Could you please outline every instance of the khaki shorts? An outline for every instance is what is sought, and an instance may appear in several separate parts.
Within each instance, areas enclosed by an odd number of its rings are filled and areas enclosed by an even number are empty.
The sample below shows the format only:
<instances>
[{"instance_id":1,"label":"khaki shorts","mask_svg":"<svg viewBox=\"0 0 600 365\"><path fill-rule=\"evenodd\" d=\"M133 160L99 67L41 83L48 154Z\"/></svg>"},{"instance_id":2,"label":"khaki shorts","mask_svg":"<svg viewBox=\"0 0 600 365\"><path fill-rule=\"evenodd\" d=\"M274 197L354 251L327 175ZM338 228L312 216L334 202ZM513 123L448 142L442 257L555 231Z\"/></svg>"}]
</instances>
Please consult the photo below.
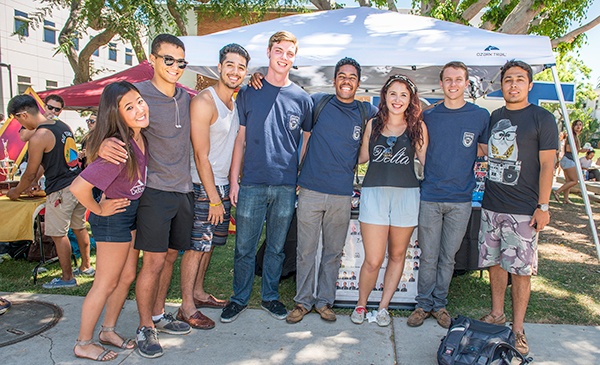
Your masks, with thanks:
<instances>
[{"instance_id":1,"label":"khaki shorts","mask_svg":"<svg viewBox=\"0 0 600 365\"><path fill-rule=\"evenodd\" d=\"M80 229L85 228L85 218L86 208L81 204L78 201L69 190L69 185L61 190L54 192L47 196L45 210L45 235L53 237L59 237L66 236L69 228L76 229Z\"/></svg>"},{"instance_id":2,"label":"khaki shorts","mask_svg":"<svg viewBox=\"0 0 600 365\"><path fill-rule=\"evenodd\" d=\"M538 268L538 235L534 228L529 225L532 217L528 215L523 215L499 213L481 208L481 222L479 234L479 267L488 267L499 265L506 271L512 274L524 276L536 275Z\"/></svg>"}]
</instances>

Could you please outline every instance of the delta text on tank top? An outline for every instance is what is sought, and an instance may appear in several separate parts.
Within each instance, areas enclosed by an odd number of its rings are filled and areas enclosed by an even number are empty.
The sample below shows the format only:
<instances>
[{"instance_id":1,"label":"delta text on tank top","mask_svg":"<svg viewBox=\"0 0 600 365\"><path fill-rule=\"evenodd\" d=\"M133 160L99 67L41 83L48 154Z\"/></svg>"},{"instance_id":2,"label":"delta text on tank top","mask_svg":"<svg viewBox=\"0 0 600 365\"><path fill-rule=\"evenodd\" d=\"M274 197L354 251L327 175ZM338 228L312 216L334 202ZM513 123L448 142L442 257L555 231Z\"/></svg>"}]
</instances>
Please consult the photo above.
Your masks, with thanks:
<instances>
[{"instance_id":1,"label":"delta text on tank top","mask_svg":"<svg viewBox=\"0 0 600 365\"><path fill-rule=\"evenodd\" d=\"M218 114L218 118L210 127L210 142L209 161L211 165L214 177L214 181L217 186L229 184L228 176L232 158L233 147L239 128L239 119L237 109L234 104L233 110L230 110L217 95L213 87L208 87L217 108ZM191 165L192 181L196 184L202 184L198 173L192 151Z\"/></svg>"},{"instance_id":2,"label":"delta text on tank top","mask_svg":"<svg viewBox=\"0 0 600 365\"><path fill-rule=\"evenodd\" d=\"M369 150L370 158L367 172L363 182L363 187L390 187L413 188L418 188L419 184L414 171L414 149L411 144L411 140L406 132L397 137L397 141L393 147L391 157L383 152L389 147L387 142L388 136L380 135L375 141L369 140Z\"/></svg>"},{"instance_id":3,"label":"delta text on tank top","mask_svg":"<svg viewBox=\"0 0 600 365\"><path fill-rule=\"evenodd\" d=\"M62 121L55 119L55 124L41 124L37 129L47 129L52 132L55 138L55 144L52 150L44 153L41 163L44 168L44 173L46 180L46 195L60 190L70 185L72 181L76 178L81 171L78 162L78 150L70 127Z\"/></svg>"}]
</instances>

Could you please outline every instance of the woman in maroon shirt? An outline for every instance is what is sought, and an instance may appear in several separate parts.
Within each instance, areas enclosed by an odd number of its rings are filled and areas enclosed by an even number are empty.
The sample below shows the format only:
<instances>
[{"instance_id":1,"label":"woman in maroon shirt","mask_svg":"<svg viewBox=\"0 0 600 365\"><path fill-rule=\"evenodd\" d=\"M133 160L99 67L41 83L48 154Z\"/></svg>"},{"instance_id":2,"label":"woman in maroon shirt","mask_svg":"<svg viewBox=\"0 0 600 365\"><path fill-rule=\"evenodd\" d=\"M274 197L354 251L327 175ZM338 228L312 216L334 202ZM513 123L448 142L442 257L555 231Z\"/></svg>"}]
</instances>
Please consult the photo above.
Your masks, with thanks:
<instances>
[{"instance_id":1,"label":"woman in maroon shirt","mask_svg":"<svg viewBox=\"0 0 600 365\"><path fill-rule=\"evenodd\" d=\"M131 349L135 347L135 342L129 339L125 339L115 332L115 326L132 282L135 278L139 251L134 249L136 215L138 199L145 188L147 160L145 141L141 133L142 128L147 127L149 119L148 107L136 88L130 83L123 81L108 85L102 93L96 127L91 133L86 145L86 154L91 162L87 167L73 182L70 189L74 196L91 212L89 220L97 243L96 274L94 282L83 303L80 331L74 350L75 356L101 361L111 360L117 357L117 353L93 342L93 330L105 306L106 311L102 328L98 336L101 344L111 345L123 349ZM98 150L102 141L110 137L115 137L125 142L130 156L126 163L117 165L105 161L98 157ZM94 188L100 189L101 193L93 194Z\"/></svg>"}]
</instances>

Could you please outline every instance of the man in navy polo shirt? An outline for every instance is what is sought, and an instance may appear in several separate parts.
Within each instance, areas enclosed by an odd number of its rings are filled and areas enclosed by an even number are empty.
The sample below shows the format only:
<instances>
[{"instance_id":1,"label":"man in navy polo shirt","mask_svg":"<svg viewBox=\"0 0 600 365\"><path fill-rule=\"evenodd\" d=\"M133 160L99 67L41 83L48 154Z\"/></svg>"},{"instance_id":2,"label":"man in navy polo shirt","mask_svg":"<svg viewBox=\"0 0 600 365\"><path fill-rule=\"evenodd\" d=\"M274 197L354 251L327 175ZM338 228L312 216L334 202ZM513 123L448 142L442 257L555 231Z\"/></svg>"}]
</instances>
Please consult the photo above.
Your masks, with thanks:
<instances>
[{"instance_id":1,"label":"man in navy polo shirt","mask_svg":"<svg viewBox=\"0 0 600 365\"><path fill-rule=\"evenodd\" d=\"M331 98L323 108L314 124L302 169L298 181L300 187L297 214L298 220L297 277L296 306L287 316L287 323L298 323L313 307L325 321L336 321L336 316L331 308L335 299L336 282L350 217L354 170L362 137L362 118L358 104L362 102L354 100L357 89L360 84L361 67L353 58L344 58L336 64L334 81L335 97ZM317 273L316 255L322 229L323 240L320 265ZM370 102L363 103L369 119L375 116L377 110ZM319 93L311 96L316 106L327 94ZM315 276L318 277L315 296ZM355 289L351 282L351 289Z\"/></svg>"},{"instance_id":2,"label":"man in navy polo shirt","mask_svg":"<svg viewBox=\"0 0 600 365\"><path fill-rule=\"evenodd\" d=\"M453 273L456 253L459 249L470 218L472 193L475 186L473 169L480 144L483 152L487 146L487 137L489 121L489 113L484 109L465 101L464 94L469 81L467 68L464 63L455 61L445 65L440 74L440 86L444 93L444 102L424 112L424 121L429 132L429 143L424 170L424 179L421 185L421 197L418 233L421 250L419 272L417 303L416 308L407 321L408 325L413 327L420 326L431 314L435 317L439 325L445 328L450 326L451 318L446 309L448 292Z\"/></svg>"},{"instance_id":3,"label":"man in navy polo shirt","mask_svg":"<svg viewBox=\"0 0 600 365\"><path fill-rule=\"evenodd\" d=\"M235 142L230 173L230 200L236 208L237 231L234 264L233 296L221 315L221 323L233 322L247 306L252 288L257 247L265 218L267 222L267 241L264 259L262 286L262 308L271 314L274 318L282 320L287 317L287 310L279 300L278 288L284 257L283 249L287 232L293 216L295 206L299 143L303 131L309 131L312 126L312 100L306 92L289 80L289 72L292 67L298 47L296 36L286 31L280 31L270 37L267 51L269 66L261 90L245 87L241 89L236 100L240 123L240 129Z\"/></svg>"}]
</instances>

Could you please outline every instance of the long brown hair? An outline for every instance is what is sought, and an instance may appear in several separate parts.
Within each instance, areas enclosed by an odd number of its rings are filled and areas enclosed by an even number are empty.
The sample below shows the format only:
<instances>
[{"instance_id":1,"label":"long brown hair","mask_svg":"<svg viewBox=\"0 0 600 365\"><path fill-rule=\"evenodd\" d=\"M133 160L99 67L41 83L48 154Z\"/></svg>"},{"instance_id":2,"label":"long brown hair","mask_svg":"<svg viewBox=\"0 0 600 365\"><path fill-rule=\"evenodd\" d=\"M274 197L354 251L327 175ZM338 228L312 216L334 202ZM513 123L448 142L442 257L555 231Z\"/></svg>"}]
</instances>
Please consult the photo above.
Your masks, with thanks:
<instances>
[{"instance_id":1,"label":"long brown hair","mask_svg":"<svg viewBox=\"0 0 600 365\"><path fill-rule=\"evenodd\" d=\"M132 84L126 81L119 81L108 85L104 89L101 96L98 111L98 115L95 128L90 132L86 147L86 154L91 161L94 161L98 156L99 149L102 142L107 138L114 137L124 142L128 157L126 162L126 166L130 180L132 181L139 176L138 165L131 141L134 133L132 129L127 126L120 113L119 108L119 104L123 96L131 91L139 92L137 88Z\"/></svg>"},{"instance_id":2,"label":"long brown hair","mask_svg":"<svg viewBox=\"0 0 600 365\"><path fill-rule=\"evenodd\" d=\"M423 132L421 124L422 114L421 103L418 96L418 90L414 82L404 75L399 74L390 76L382 88L380 94L379 110L373 123L371 136L372 140L376 140L381 134L383 129L388 122L389 112L387 105L387 91L394 82L398 82L404 84L410 93L410 99L409 104L404 114L407 125L406 129L412 145L414 149L423 145Z\"/></svg>"},{"instance_id":3,"label":"long brown hair","mask_svg":"<svg viewBox=\"0 0 600 365\"><path fill-rule=\"evenodd\" d=\"M574 128L577 123L581 123L581 124L583 128L583 123L581 120L577 119L571 123L571 128L573 136L575 141L577 153L580 149L580 138L578 133L576 133ZM565 143L565 150L566 152L566 147L568 143Z\"/></svg>"}]
</instances>

